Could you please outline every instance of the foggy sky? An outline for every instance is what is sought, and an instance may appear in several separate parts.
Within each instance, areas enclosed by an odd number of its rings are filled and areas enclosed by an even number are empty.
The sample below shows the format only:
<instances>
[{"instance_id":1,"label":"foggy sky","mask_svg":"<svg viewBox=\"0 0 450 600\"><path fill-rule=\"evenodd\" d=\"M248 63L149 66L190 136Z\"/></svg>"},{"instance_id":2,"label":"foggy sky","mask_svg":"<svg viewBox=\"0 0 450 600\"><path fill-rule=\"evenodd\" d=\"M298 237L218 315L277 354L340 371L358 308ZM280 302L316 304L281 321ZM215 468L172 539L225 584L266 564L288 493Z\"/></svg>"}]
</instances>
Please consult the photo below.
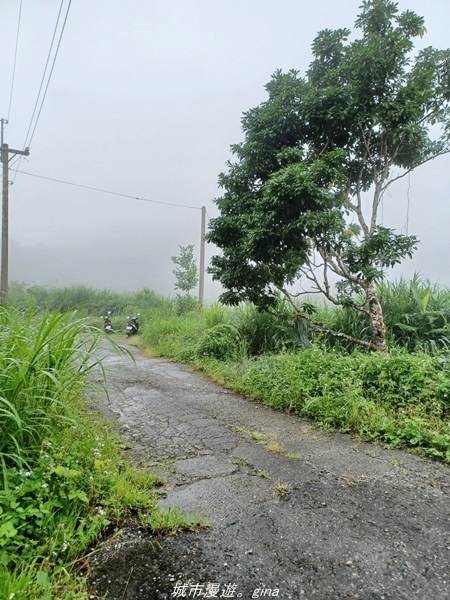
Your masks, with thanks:
<instances>
[{"instance_id":1,"label":"foggy sky","mask_svg":"<svg viewBox=\"0 0 450 600\"><path fill-rule=\"evenodd\" d=\"M267 99L264 88L274 70L296 68L303 74L311 60L310 46L319 29L353 26L361 0L315 0L127 0L74 0L28 158L19 162L22 171L146 199L192 207L183 208L120 197L11 172L10 203L10 279L59 286L79 283L115 290L136 290L146 286L165 294L173 293L172 256L178 254L180 245L194 244L197 257L199 250L201 205L206 206L209 219L219 214L212 200L220 194L216 179L231 156L229 146L242 140L240 121L243 112ZM450 262L446 256L450 210L450 158L445 156L423 167L391 188L383 203L383 224L418 236L422 244L413 259L395 270L393 277L420 271L433 281L450 286ZM22 14L11 109L4 140L11 148L22 149L39 89L60 4L60 0L23 0ZM20 0L0 0L1 71L0 117L8 118ZM412 9L425 17L427 34L416 47L430 46L448 48L449 0L399 0L400 10ZM221 288L207 277L206 298L212 300ZM207 247L207 260L217 249Z\"/></svg>"}]
</instances>

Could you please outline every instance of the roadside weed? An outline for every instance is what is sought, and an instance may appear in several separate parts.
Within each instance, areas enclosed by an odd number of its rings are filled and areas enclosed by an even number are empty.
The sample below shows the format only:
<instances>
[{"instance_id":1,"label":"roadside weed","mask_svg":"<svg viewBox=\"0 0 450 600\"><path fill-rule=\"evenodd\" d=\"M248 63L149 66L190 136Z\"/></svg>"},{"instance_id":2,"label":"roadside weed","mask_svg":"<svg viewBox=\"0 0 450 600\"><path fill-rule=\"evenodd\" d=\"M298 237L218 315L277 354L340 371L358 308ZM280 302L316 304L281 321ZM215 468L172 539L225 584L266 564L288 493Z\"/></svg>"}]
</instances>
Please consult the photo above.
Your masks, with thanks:
<instances>
[{"instance_id":1,"label":"roadside weed","mask_svg":"<svg viewBox=\"0 0 450 600\"><path fill-rule=\"evenodd\" d=\"M285 499L289 491L289 486L285 484L280 483L276 483L275 485L275 489L280 498Z\"/></svg>"},{"instance_id":2,"label":"roadside weed","mask_svg":"<svg viewBox=\"0 0 450 600\"><path fill-rule=\"evenodd\" d=\"M254 474L258 477L269 480L273 479L272 478L269 473L268 473L265 471L256 470L258 471L254 471Z\"/></svg>"},{"instance_id":3,"label":"roadside weed","mask_svg":"<svg viewBox=\"0 0 450 600\"><path fill-rule=\"evenodd\" d=\"M116 526L135 515L142 516L142 524L149 527L153 521L156 529L174 531L200 521L172 512L159 516L156 487L162 483L159 476L140 471L126 462L120 454L121 443L106 419L87 411L85 401L87 381L103 380L105 375L97 345L102 332L78 317L78 313L54 314L28 309L24 311L0 308L0 352L3 368L0 374L0 467L2 485L0 489L0 598L22 600L66 600L87 598L84 580L77 575L74 566L80 558L108 527ZM88 377L95 369L95 377ZM93 392L91 381L89 391Z\"/></svg>"},{"instance_id":4,"label":"roadside weed","mask_svg":"<svg viewBox=\"0 0 450 600\"><path fill-rule=\"evenodd\" d=\"M195 514L186 514L182 513L174 507L170 507L165 510L161 509L157 511L140 514L140 520L142 524L159 533L167 533L174 534L180 531L187 530L194 530L200 527L208 527L208 520Z\"/></svg>"},{"instance_id":5,"label":"roadside weed","mask_svg":"<svg viewBox=\"0 0 450 600\"><path fill-rule=\"evenodd\" d=\"M285 450L282 445L277 442L269 442L266 447L268 451L280 454L285 454Z\"/></svg>"},{"instance_id":6,"label":"roadside weed","mask_svg":"<svg viewBox=\"0 0 450 600\"><path fill-rule=\"evenodd\" d=\"M259 443L266 444L268 440L268 436L262 432L256 431L251 431L237 426L236 430L239 435L244 438L251 439L256 441Z\"/></svg>"},{"instance_id":7,"label":"roadside weed","mask_svg":"<svg viewBox=\"0 0 450 600\"><path fill-rule=\"evenodd\" d=\"M239 458L239 457L230 460L231 464L234 464L239 466L246 467L248 466L248 462L243 458Z\"/></svg>"}]
</instances>

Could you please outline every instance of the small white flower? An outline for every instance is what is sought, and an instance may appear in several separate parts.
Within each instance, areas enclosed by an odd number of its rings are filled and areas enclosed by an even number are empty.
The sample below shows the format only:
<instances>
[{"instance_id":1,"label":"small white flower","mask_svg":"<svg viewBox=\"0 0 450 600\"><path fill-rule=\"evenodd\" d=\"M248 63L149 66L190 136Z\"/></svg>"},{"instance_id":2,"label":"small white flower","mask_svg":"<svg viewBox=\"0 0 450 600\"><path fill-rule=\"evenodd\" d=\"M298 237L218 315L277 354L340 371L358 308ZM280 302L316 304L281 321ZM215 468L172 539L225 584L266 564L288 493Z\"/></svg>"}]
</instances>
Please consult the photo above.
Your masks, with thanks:
<instances>
[{"instance_id":1,"label":"small white flower","mask_svg":"<svg viewBox=\"0 0 450 600\"><path fill-rule=\"evenodd\" d=\"M22 469L19 470L19 475L26 477L30 477L32 475L32 471L25 471Z\"/></svg>"},{"instance_id":2,"label":"small white flower","mask_svg":"<svg viewBox=\"0 0 450 600\"><path fill-rule=\"evenodd\" d=\"M48 487L48 484L44 483L43 485L42 483L42 488L44 488L44 489Z\"/></svg>"}]
</instances>

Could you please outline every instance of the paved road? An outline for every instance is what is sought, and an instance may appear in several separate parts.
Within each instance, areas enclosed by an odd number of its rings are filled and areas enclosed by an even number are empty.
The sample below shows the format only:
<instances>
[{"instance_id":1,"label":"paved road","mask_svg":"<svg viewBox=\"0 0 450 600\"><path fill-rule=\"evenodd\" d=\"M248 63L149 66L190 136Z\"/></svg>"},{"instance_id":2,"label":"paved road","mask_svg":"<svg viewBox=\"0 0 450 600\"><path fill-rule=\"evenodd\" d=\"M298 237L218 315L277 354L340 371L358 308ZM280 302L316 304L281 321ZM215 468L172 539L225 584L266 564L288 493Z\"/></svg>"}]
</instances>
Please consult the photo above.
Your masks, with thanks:
<instances>
[{"instance_id":1,"label":"paved road","mask_svg":"<svg viewBox=\"0 0 450 600\"><path fill-rule=\"evenodd\" d=\"M135 349L136 364L125 357L110 354L104 361L109 372L110 400L99 400L99 408L114 418L142 466L158 463L167 478L166 493L160 504L197 512L209 519L210 527L200 532L161 538L129 528L103 544L93 564L92 597L102 592L114 600L184 598L247 598L268 597L329 600L346 599L379 600L448 600L450 596L450 469L445 465L424 461L416 456L355 440L349 436L318 431L309 423L262 406L222 388L184 366L145 357Z\"/></svg>"}]
</instances>

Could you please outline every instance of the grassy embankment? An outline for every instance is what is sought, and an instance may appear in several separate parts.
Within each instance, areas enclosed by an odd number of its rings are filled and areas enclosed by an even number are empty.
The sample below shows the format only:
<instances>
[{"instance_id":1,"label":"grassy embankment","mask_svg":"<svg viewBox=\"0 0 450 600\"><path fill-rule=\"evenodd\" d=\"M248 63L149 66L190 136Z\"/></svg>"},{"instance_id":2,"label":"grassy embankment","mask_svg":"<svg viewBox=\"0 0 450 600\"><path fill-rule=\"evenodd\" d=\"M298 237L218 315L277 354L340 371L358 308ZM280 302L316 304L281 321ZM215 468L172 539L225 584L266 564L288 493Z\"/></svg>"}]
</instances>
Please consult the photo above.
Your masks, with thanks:
<instances>
[{"instance_id":1,"label":"grassy embankment","mask_svg":"<svg viewBox=\"0 0 450 600\"><path fill-rule=\"evenodd\" d=\"M72 313L37 313L31 309L25 311L0 309L0 353L2 364L0 375L0 600L88 599L85 579L78 574L78 568L87 552L105 531L112 531L132 515L139 520L141 525L155 531L174 531L195 526L197 522L174 511L160 512L156 506L160 480L156 475L138 470L121 457L120 441L106 420L88 410L84 400L90 373L95 369L103 372L94 350L101 332Z\"/></svg>"},{"instance_id":2,"label":"grassy embankment","mask_svg":"<svg viewBox=\"0 0 450 600\"><path fill-rule=\"evenodd\" d=\"M355 434L366 440L377 440L392 446L410 448L423 455L450 462L450 361L448 351L450 344L450 294L416 278L412 281L386 285L381 291L386 310L391 352L389 357L352 349L326 337L312 337L309 343L302 323L295 323L288 309L281 304L274 315L260 314L251 305L229 309L215 304L200 311L177 315L176 306L167 304L149 311L142 321L141 342L156 354L192 364L228 387L269 406L312 419L319 425ZM318 306L317 310L330 326L363 338L368 334L367 323L355 320L351 312Z\"/></svg>"},{"instance_id":3,"label":"grassy embankment","mask_svg":"<svg viewBox=\"0 0 450 600\"><path fill-rule=\"evenodd\" d=\"M99 314L117 306L112 324L119 330L125 326L125 313L141 312L141 342L154 353L194 365L225 385L267 405L313 419L317 424L354 433L365 439L377 440L398 447L408 447L428 456L450 462L450 292L416 276L411 280L384 284L379 290L386 318L390 352L389 357L361 352L326 336L308 335L303 323L294 319L288 307L281 302L273 314L260 314L250 305L231 308L214 305L201 310L182 312L177 302L164 299L148 289L132 295L109 295L84 288L47 291L47 302L63 299L69 304L75 300L82 300L90 313ZM369 326L362 316L351 311L316 304L316 316L332 328L368 340Z\"/></svg>"}]
</instances>

